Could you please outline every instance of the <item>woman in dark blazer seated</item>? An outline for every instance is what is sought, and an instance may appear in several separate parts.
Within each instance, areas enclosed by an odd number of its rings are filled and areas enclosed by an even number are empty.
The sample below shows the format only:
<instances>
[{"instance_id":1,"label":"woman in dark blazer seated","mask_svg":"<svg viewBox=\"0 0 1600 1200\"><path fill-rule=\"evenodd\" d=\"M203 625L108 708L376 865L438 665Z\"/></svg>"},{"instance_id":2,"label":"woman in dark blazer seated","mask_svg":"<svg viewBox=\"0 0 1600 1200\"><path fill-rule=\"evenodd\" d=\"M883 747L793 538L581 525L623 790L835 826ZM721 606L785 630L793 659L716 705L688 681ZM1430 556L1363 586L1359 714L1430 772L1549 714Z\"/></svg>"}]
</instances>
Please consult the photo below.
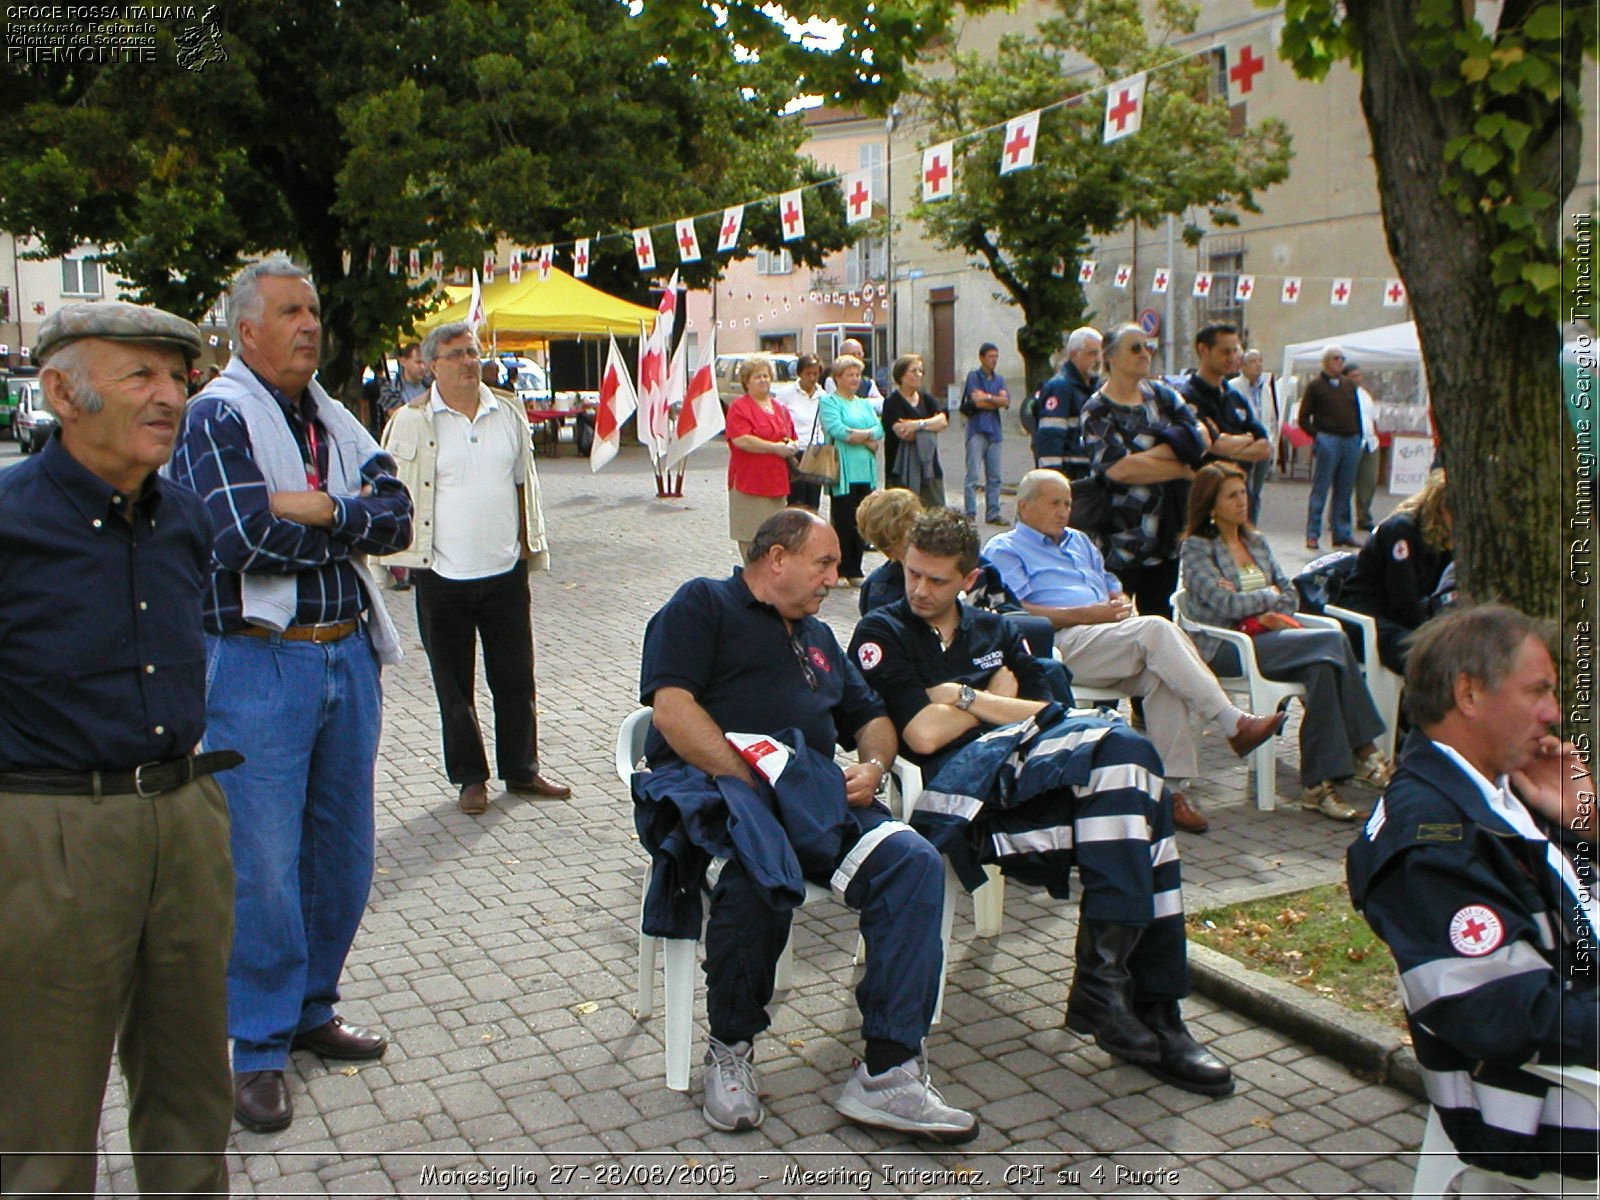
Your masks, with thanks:
<instances>
[{"instance_id":1,"label":"woman in dark blazer seated","mask_svg":"<svg viewBox=\"0 0 1600 1200\"><path fill-rule=\"evenodd\" d=\"M1339 629L1297 627L1292 620L1299 595L1276 561L1264 537L1248 523L1248 488L1244 473L1230 464L1213 463L1196 472L1190 494L1187 527L1179 555L1188 616L1203 623L1252 632L1259 667L1268 678L1299 683L1306 687L1300 731L1301 806L1335 820L1354 820L1362 813L1338 794L1335 782L1346 780L1381 789L1393 771L1393 763L1374 744L1384 728L1348 639ZM1213 636L1195 632L1192 640L1220 675L1238 674L1237 649Z\"/></svg>"},{"instance_id":2,"label":"woman in dark blazer seated","mask_svg":"<svg viewBox=\"0 0 1600 1200\"><path fill-rule=\"evenodd\" d=\"M1453 556L1453 519L1447 504L1445 471L1432 471L1422 489L1402 502L1395 512L1379 525L1359 554L1356 567L1339 592L1339 605L1374 616L1378 629L1379 653L1382 664L1397 673L1405 672L1406 649L1411 633L1435 613L1428 607Z\"/></svg>"}]
</instances>

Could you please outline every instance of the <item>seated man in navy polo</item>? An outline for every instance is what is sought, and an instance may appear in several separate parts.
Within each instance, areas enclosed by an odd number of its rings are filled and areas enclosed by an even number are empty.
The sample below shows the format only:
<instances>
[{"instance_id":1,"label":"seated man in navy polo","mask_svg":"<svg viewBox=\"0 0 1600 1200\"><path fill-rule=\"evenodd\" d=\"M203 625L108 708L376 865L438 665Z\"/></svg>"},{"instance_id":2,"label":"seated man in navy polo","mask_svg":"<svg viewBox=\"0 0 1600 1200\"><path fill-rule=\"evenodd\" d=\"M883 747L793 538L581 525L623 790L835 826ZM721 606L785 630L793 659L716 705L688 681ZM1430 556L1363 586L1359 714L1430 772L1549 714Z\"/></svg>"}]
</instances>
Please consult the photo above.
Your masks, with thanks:
<instances>
[{"instance_id":1,"label":"seated man in navy polo","mask_svg":"<svg viewBox=\"0 0 1600 1200\"><path fill-rule=\"evenodd\" d=\"M948 1142L968 1141L979 1132L975 1117L945 1104L931 1083L921 1047L931 1023L943 967L940 933L944 872L936 850L874 801L897 750L893 727L828 627L814 616L838 576L839 543L829 524L805 509L786 509L767 519L754 535L744 569L721 581L702 577L685 583L647 625L640 679L640 701L655 707L646 753L650 770L635 774L633 788L641 837L654 857L657 875L704 866L705 852L727 857L712 895L705 940L710 1040L704 1076L704 1114L721 1131L753 1130L765 1119L754 1064L753 1041L767 1026L777 962L787 941L799 874L825 884L860 914L868 961L856 995L863 1014L864 1058L836 1104L841 1113L860 1123ZM654 936L685 936L647 900L643 931ZM674 891L695 907L689 929L698 930L698 881L679 877ZM853 744L860 760L841 771L831 760L837 743ZM750 825L760 825L774 836L751 838ZM765 767L773 759L787 763L781 775Z\"/></svg>"},{"instance_id":2,"label":"seated man in navy polo","mask_svg":"<svg viewBox=\"0 0 1600 1200\"><path fill-rule=\"evenodd\" d=\"M1178 1007L1189 988L1180 876L1170 796L1162 778L1160 758L1146 739L1120 722L1053 704L1042 666L1000 615L962 605L957 596L979 578L977 532L951 509L925 511L913 524L904 560L908 596L861 619L850 648L868 683L883 697L908 757L922 765L925 787L912 823L945 851L968 886L981 882L984 863L1064 899L1074 863L1083 886L1073 983L1067 1000L1066 1024L1118 1058L1138 1064L1171 1085L1204 1095L1226 1095L1234 1089L1230 1070L1189 1035Z\"/></svg>"}]
</instances>

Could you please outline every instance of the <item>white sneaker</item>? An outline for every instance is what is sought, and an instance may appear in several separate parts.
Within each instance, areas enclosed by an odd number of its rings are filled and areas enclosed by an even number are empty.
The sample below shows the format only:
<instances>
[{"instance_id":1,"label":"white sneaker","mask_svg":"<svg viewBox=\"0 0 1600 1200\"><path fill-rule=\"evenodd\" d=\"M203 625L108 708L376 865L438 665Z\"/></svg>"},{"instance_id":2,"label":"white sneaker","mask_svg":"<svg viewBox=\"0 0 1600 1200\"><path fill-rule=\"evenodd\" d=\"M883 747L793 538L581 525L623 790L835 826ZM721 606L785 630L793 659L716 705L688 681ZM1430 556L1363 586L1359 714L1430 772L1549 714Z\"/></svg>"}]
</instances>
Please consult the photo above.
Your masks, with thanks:
<instances>
[{"instance_id":1,"label":"white sneaker","mask_svg":"<svg viewBox=\"0 0 1600 1200\"><path fill-rule=\"evenodd\" d=\"M853 1076L845 1086L835 1107L843 1115L859 1124L909 1133L947 1143L962 1143L975 1138L979 1132L979 1122L973 1115L946 1104L929 1079L925 1058L919 1057L879 1075L869 1075L864 1064L857 1063Z\"/></svg>"},{"instance_id":2,"label":"white sneaker","mask_svg":"<svg viewBox=\"0 0 1600 1200\"><path fill-rule=\"evenodd\" d=\"M728 1046L712 1038L704 1060L703 1085L704 1096L703 1113L709 1124L718 1131L731 1132L753 1130L762 1124L766 1115L759 1096L759 1079L754 1065L752 1044L744 1041Z\"/></svg>"}]
</instances>

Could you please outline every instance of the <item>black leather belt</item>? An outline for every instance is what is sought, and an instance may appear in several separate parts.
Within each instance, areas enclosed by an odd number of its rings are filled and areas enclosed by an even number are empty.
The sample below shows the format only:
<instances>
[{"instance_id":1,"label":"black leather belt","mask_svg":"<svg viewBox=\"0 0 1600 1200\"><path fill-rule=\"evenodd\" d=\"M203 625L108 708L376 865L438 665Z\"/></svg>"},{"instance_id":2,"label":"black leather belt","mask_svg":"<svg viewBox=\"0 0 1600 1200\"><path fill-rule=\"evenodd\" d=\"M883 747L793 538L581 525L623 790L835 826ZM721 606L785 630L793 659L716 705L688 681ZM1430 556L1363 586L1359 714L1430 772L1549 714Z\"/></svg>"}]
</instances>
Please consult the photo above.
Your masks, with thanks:
<instances>
[{"instance_id":1,"label":"black leather belt","mask_svg":"<svg viewBox=\"0 0 1600 1200\"><path fill-rule=\"evenodd\" d=\"M85 772L54 771L46 769L0 772L0 792L58 795L110 795L133 794L148 798L179 789L196 779L238 766L245 761L243 755L233 749L186 755L169 761L143 764L131 771Z\"/></svg>"}]
</instances>

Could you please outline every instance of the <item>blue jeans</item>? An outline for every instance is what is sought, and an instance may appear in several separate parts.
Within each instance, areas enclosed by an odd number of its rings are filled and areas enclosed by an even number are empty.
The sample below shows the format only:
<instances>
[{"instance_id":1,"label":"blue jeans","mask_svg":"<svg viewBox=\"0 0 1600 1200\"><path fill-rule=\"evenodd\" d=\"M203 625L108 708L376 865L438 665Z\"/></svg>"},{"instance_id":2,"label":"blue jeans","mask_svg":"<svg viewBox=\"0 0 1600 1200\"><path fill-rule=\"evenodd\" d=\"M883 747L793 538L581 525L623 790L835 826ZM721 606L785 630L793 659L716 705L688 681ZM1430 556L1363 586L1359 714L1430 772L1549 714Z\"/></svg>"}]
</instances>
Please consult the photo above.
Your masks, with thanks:
<instances>
[{"instance_id":1,"label":"blue jeans","mask_svg":"<svg viewBox=\"0 0 1600 1200\"><path fill-rule=\"evenodd\" d=\"M964 489L964 511L969 518L976 517L976 501L980 480L980 471L985 482L985 518L994 519L1001 515L1001 484L1002 476L1000 436L976 432L969 428L966 433L965 446L966 459Z\"/></svg>"},{"instance_id":2,"label":"blue jeans","mask_svg":"<svg viewBox=\"0 0 1600 1200\"><path fill-rule=\"evenodd\" d=\"M1271 468L1271 459L1266 459L1251 464L1248 474L1249 520L1253 524L1258 524L1259 518L1262 492Z\"/></svg>"},{"instance_id":3,"label":"blue jeans","mask_svg":"<svg viewBox=\"0 0 1600 1200\"><path fill-rule=\"evenodd\" d=\"M367 903L374 863L374 767L382 708L379 669L364 626L355 636L324 644L240 635L208 636L206 746L238 748L247 762L217 777L228 797L236 880L234 941L228 968L229 1025L235 1071L283 1069L294 1034L326 1023L334 1014L340 973Z\"/></svg>"},{"instance_id":4,"label":"blue jeans","mask_svg":"<svg viewBox=\"0 0 1600 1200\"><path fill-rule=\"evenodd\" d=\"M1312 481L1308 509L1306 537L1308 541L1320 538L1325 504L1331 483L1332 493L1331 532L1335 543L1347 543L1353 541L1351 504L1354 485L1361 455L1362 440L1359 435L1341 436L1319 433L1315 436Z\"/></svg>"}]
</instances>

